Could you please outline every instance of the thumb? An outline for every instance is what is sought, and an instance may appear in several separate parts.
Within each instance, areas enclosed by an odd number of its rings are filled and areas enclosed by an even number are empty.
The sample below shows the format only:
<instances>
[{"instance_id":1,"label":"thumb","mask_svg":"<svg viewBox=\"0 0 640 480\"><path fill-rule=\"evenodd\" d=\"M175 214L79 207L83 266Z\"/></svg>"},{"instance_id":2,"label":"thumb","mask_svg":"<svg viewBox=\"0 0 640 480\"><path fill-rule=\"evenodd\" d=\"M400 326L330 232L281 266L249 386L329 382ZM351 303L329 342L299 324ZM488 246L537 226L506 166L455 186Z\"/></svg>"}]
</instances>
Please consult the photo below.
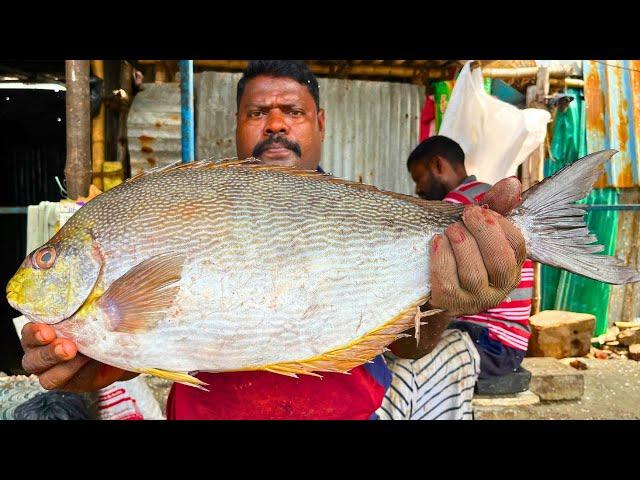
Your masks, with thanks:
<instances>
[{"instance_id":1,"label":"thumb","mask_svg":"<svg viewBox=\"0 0 640 480\"><path fill-rule=\"evenodd\" d=\"M491 210L502 215L508 214L521 200L522 186L519 180L515 177L510 177L501 180L491 187L491 188L485 195L482 201L483 204L487 204Z\"/></svg>"}]
</instances>

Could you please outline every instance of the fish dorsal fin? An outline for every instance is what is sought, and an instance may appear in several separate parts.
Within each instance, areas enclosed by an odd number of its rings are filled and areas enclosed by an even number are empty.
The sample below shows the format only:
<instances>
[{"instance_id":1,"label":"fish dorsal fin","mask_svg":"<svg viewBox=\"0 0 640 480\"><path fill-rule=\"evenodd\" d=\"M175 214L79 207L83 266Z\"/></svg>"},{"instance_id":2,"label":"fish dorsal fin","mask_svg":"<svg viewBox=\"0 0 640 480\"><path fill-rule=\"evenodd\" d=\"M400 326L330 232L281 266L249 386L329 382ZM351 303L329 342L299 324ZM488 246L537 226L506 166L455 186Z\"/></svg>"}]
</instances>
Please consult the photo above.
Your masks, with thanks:
<instances>
[{"instance_id":1,"label":"fish dorsal fin","mask_svg":"<svg viewBox=\"0 0 640 480\"><path fill-rule=\"evenodd\" d=\"M398 339L407 335L402 333L415 326L417 309L427 301L429 297L424 297L381 326L369 332L348 344L315 357L297 361L279 363L244 369L242 370L259 370L294 377L301 374L306 375L321 376L313 372L347 373L352 369L371 360L386 351L386 347ZM426 311L424 315L437 313L441 310Z\"/></svg>"},{"instance_id":2,"label":"fish dorsal fin","mask_svg":"<svg viewBox=\"0 0 640 480\"><path fill-rule=\"evenodd\" d=\"M112 331L126 333L135 333L147 331L154 328L166 315L174 300L179 290L178 282L181 278L181 273L186 256L172 253L154 256L142 262L131 269L124 275L113 282L97 302L98 306L105 312Z\"/></svg>"},{"instance_id":3,"label":"fish dorsal fin","mask_svg":"<svg viewBox=\"0 0 640 480\"><path fill-rule=\"evenodd\" d=\"M180 169L190 169L207 167L214 168L221 168L245 164L251 164L260 163L260 160L251 157L244 160L240 160L236 157L228 157L230 158L219 159L215 160L211 158L185 163L177 161L167 165L155 167L138 173L132 177L126 180L123 184L131 183L148 176Z\"/></svg>"}]
</instances>

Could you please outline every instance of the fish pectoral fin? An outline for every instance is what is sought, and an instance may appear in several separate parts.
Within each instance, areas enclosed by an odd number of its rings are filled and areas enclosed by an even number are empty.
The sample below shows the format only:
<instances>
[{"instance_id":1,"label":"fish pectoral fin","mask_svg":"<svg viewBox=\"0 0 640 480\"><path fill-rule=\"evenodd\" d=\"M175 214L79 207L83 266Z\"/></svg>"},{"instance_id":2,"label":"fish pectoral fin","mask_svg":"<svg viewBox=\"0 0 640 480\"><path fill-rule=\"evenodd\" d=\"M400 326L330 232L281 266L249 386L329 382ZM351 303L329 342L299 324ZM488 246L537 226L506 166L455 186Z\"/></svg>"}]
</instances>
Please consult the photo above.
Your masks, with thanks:
<instances>
[{"instance_id":1,"label":"fish pectoral fin","mask_svg":"<svg viewBox=\"0 0 640 480\"><path fill-rule=\"evenodd\" d=\"M144 261L132 268L124 275L113 282L98 301L98 305L106 314L112 331L126 333L134 333L147 331L153 329L166 315L167 311L172 305L179 290L178 282L181 278L182 270L186 255L169 253L155 256Z\"/></svg>"},{"instance_id":2,"label":"fish pectoral fin","mask_svg":"<svg viewBox=\"0 0 640 480\"><path fill-rule=\"evenodd\" d=\"M200 389L208 392L209 390L203 387L208 383L202 381L197 378L185 373L152 368L148 368L144 369L139 369L138 372L155 376L164 379Z\"/></svg>"}]
</instances>

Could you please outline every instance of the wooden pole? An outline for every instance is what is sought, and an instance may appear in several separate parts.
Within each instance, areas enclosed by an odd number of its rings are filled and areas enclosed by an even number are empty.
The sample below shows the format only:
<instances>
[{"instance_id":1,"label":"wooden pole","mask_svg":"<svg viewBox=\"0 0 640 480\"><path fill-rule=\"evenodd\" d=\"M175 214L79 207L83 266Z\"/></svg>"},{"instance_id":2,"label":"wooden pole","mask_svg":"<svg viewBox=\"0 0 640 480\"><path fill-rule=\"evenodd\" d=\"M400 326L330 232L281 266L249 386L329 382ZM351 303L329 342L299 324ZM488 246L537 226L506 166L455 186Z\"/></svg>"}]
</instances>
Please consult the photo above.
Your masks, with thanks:
<instances>
[{"instance_id":1,"label":"wooden pole","mask_svg":"<svg viewBox=\"0 0 640 480\"><path fill-rule=\"evenodd\" d=\"M524 163L522 170L523 176L522 181L523 185L523 189L527 189L539 182L544 178L545 141L533 152ZM542 66L538 71L535 85L528 87L526 100L528 108L539 108L546 109L545 99L549 93L550 87L550 70ZM534 261L534 280L532 300L532 314L536 314L540 311L541 301L541 265Z\"/></svg>"},{"instance_id":2,"label":"wooden pole","mask_svg":"<svg viewBox=\"0 0 640 480\"><path fill-rule=\"evenodd\" d=\"M123 102L121 106L120 113L118 132L117 159L123 166L125 166L128 147L127 132L127 127L126 123L129 109L131 104L133 93L132 89L133 75L133 66L124 60L121 64L120 87L119 95L122 97Z\"/></svg>"},{"instance_id":3,"label":"wooden pole","mask_svg":"<svg viewBox=\"0 0 640 480\"><path fill-rule=\"evenodd\" d=\"M124 180L127 154L128 149L127 128L126 122L133 94L133 67L127 61L120 61L120 71L119 88L111 93L110 99L114 109L118 111L117 145L116 150L116 161L105 161L103 167L103 191L107 191L120 184Z\"/></svg>"},{"instance_id":4,"label":"wooden pole","mask_svg":"<svg viewBox=\"0 0 640 480\"><path fill-rule=\"evenodd\" d=\"M103 170L103 166L105 159L105 110L103 102L101 102L98 115L92 119L91 137L92 151L92 169L93 175L92 182L99 190L104 190L102 176ZM104 82L104 60L91 60L91 69L94 75L99 78Z\"/></svg>"},{"instance_id":5,"label":"wooden pole","mask_svg":"<svg viewBox=\"0 0 640 480\"><path fill-rule=\"evenodd\" d=\"M67 146L65 172L66 185L68 196L73 199L88 195L91 182L90 133L89 69L89 60L65 60L66 107L66 128Z\"/></svg>"}]
</instances>

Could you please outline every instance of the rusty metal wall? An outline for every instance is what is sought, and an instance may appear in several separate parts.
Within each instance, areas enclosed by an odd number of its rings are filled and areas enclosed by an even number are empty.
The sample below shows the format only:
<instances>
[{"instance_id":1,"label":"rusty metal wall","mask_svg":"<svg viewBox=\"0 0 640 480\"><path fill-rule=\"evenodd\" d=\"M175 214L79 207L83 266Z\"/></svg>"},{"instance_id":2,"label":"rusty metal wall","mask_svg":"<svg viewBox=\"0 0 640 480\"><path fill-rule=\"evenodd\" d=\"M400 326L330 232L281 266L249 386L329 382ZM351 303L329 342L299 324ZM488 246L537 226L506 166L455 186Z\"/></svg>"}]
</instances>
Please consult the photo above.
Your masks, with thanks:
<instances>
[{"instance_id":1,"label":"rusty metal wall","mask_svg":"<svg viewBox=\"0 0 640 480\"><path fill-rule=\"evenodd\" d=\"M625 263L640 271L640 211L620 211L618 215L618 228L616 248L616 256L626 261ZM612 286L610 297L608 315L610 325L618 321L640 321L640 283L626 285ZM640 188L623 189L619 200L621 204L640 204Z\"/></svg>"},{"instance_id":2,"label":"rusty metal wall","mask_svg":"<svg viewBox=\"0 0 640 480\"><path fill-rule=\"evenodd\" d=\"M409 194L413 192L414 186L406 168L406 159L413 148L417 145L419 137L419 119L425 93L423 87L401 83L330 79L319 79L321 107L326 111L326 132L321 165L327 171L341 178L373 184L381 188ZM236 85L241 73L204 72L195 75L196 117L196 144L197 158L218 158L235 156L235 137Z\"/></svg>"},{"instance_id":3,"label":"rusty metal wall","mask_svg":"<svg viewBox=\"0 0 640 480\"><path fill-rule=\"evenodd\" d=\"M640 61L624 60L584 60L583 71L585 83L584 90L586 109L587 148L589 152L612 148L620 151L607 166L606 173L595 186L626 187L640 186L639 162L640 148L637 138L640 133Z\"/></svg>"},{"instance_id":4,"label":"rusty metal wall","mask_svg":"<svg viewBox=\"0 0 640 480\"><path fill-rule=\"evenodd\" d=\"M595 187L621 187L619 202L623 204L640 204L640 178L639 169L640 147L638 136L640 132L640 61L626 60L584 60L583 66L586 119L587 149L590 152L611 148L619 151L606 166L606 172L597 183ZM639 268L640 236L640 211L620 211L618 215L618 229L616 243L616 256L625 260L628 265ZM629 321L640 320L640 284L612 286L609 300L608 321L610 325L618 321Z\"/></svg>"},{"instance_id":5,"label":"rusty metal wall","mask_svg":"<svg viewBox=\"0 0 640 480\"><path fill-rule=\"evenodd\" d=\"M133 176L140 172L156 166L163 166L181 160L181 141L180 92L178 83L153 84L144 84L143 89L135 97L128 114L127 123L128 145L130 154L131 174Z\"/></svg>"}]
</instances>

